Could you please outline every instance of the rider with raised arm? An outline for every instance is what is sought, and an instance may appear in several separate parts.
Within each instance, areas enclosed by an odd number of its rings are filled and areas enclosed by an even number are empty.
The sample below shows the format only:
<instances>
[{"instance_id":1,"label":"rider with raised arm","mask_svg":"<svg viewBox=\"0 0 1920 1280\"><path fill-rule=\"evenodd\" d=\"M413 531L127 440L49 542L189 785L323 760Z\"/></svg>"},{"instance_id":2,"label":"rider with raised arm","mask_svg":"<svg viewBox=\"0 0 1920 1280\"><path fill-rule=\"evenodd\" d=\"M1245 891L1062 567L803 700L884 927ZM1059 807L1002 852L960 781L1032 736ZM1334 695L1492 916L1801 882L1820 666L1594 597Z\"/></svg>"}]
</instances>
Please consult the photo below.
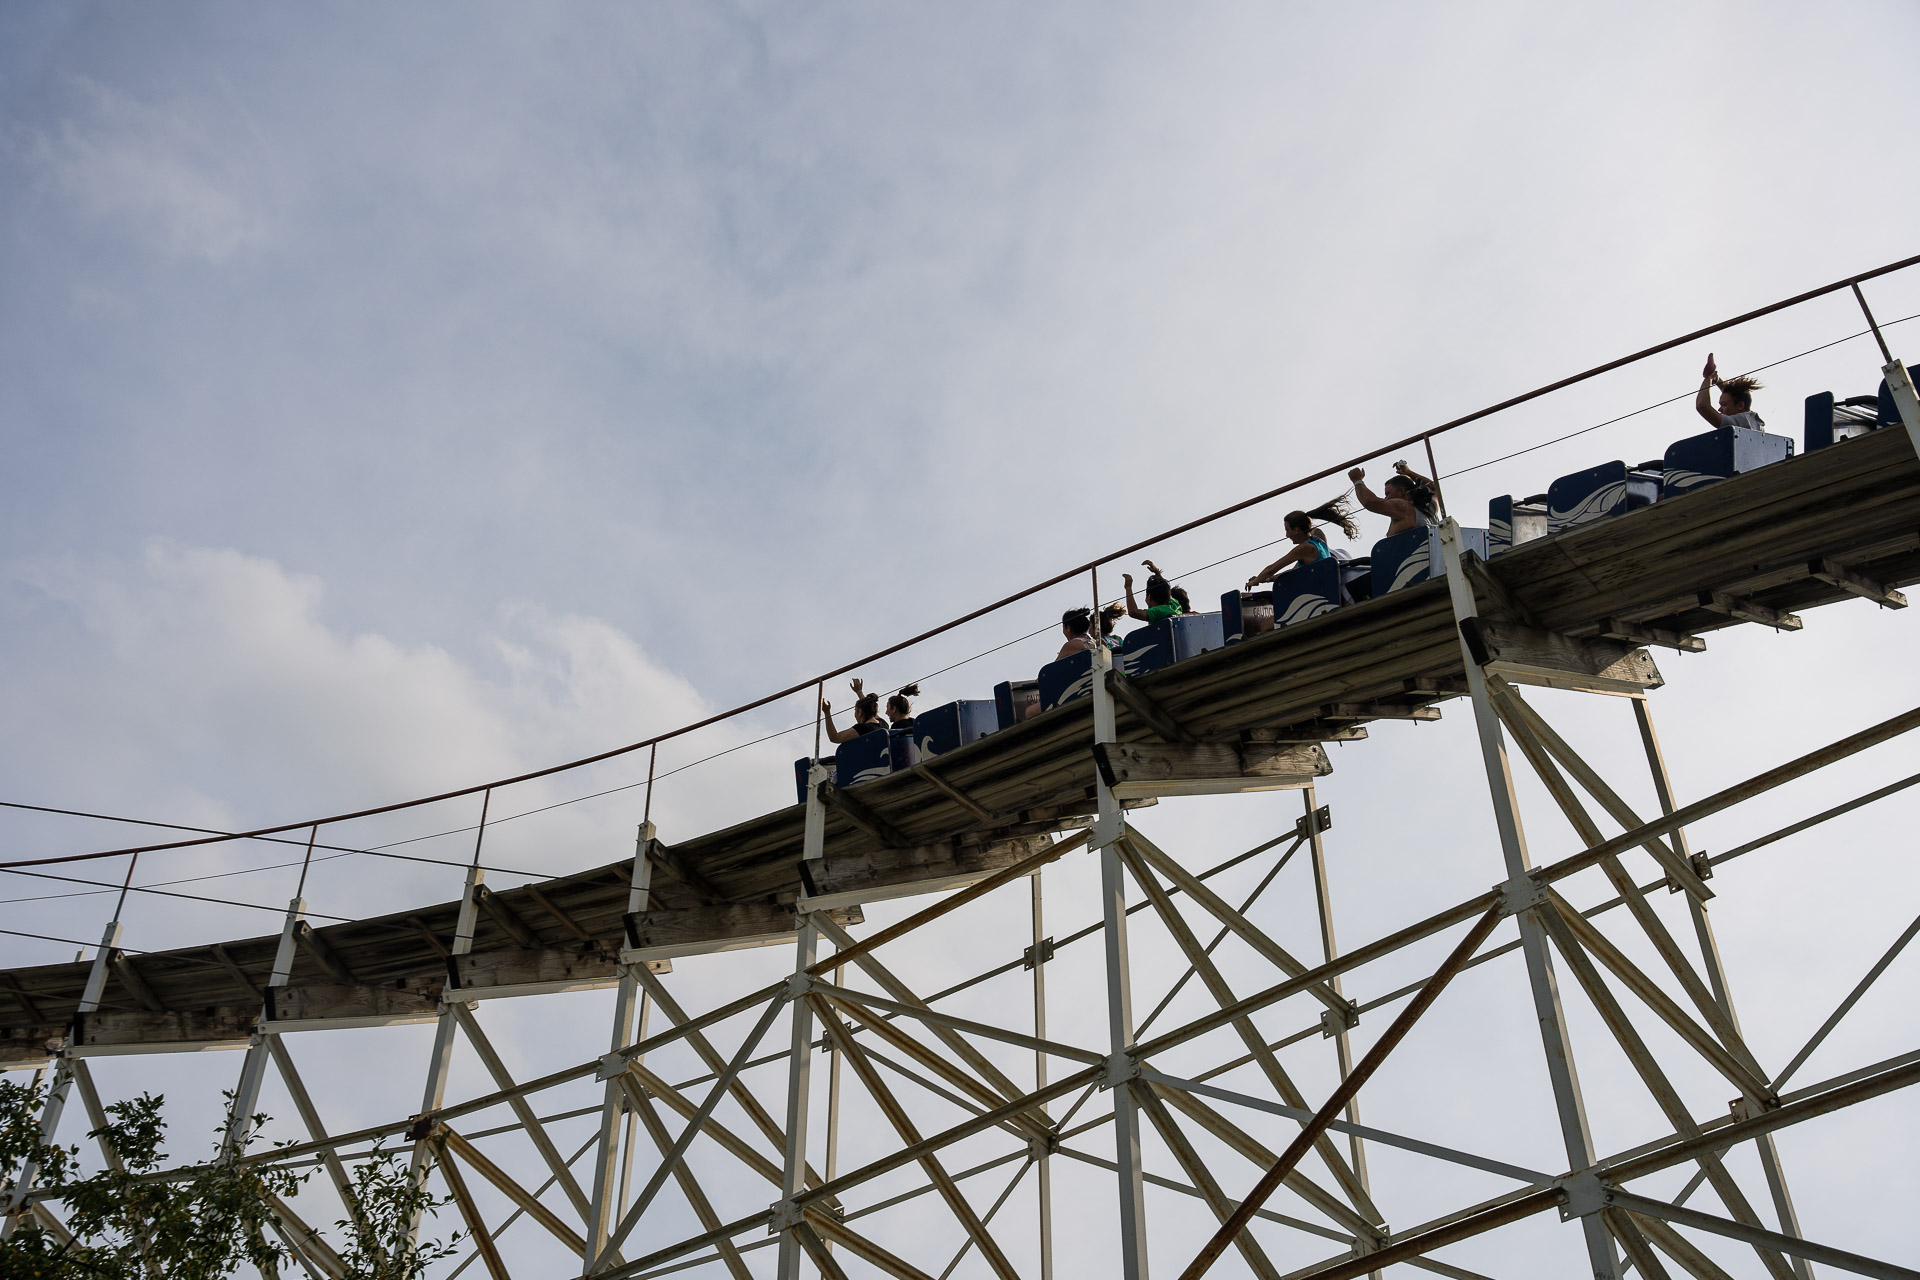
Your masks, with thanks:
<instances>
[{"instance_id":1,"label":"rider with raised arm","mask_svg":"<svg viewBox=\"0 0 1920 1280\"><path fill-rule=\"evenodd\" d=\"M1376 495L1364 482L1364 468L1355 467L1348 473L1355 486L1355 495L1363 507L1390 520L1388 537L1419 527L1432 527L1438 524L1432 482L1409 469L1404 462L1396 462L1396 474L1384 484L1384 494Z\"/></svg>"},{"instance_id":2,"label":"rider with raised arm","mask_svg":"<svg viewBox=\"0 0 1920 1280\"><path fill-rule=\"evenodd\" d=\"M1755 430L1764 429L1764 422L1752 409L1752 394L1763 387L1752 375L1743 375L1725 381L1718 376L1714 355L1710 353L1703 371L1703 380L1696 397L1696 412L1713 427L1737 427ZM1709 391L1717 386L1721 392L1717 409L1710 402Z\"/></svg>"}]
</instances>

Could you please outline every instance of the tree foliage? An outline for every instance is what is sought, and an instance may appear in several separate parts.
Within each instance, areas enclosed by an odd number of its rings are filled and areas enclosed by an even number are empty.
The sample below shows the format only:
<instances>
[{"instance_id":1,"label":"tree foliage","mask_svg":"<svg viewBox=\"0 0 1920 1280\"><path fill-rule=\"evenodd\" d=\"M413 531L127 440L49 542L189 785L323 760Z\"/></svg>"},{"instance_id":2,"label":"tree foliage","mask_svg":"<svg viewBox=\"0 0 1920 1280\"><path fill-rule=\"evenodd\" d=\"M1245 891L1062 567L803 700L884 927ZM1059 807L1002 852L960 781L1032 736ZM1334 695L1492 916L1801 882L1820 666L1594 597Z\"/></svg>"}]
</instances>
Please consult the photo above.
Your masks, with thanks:
<instances>
[{"instance_id":1,"label":"tree foliage","mask_svg":"<svg viewBox=\"0 0 1920 1280\"><path fill-rule=\"evenodd\" d=\"M36 1201L61 1207L65 1230L23 1213L0 1253L0 1280L227 1280L246 1266L264 1275L281 1274L293 1258L279 1238L274 1202L293 1195L310 1173L270 1161L239 1161L267 1121L267 1116L231 1117L218 1129L211 1161L171 1172L163 1169L166 1129L160 1096L148 1094L107 1106L106 1124L87 1135L113 1154L107 1168L82 1177L79 1147L46 1143L39 1128L46 1090L0 1079L0 1176L10 1188L31 1177ZM457 1241L416 1243L409 1229L417 1215L430 1215L444 1202L414 1180L400 1154L377 1148L353 1170L354 1199L349 1218L338 1223L349 1246L340 1253L350 1280L418 1280L428 1264L451 1254Z\"/></svg>"}]
</instances>

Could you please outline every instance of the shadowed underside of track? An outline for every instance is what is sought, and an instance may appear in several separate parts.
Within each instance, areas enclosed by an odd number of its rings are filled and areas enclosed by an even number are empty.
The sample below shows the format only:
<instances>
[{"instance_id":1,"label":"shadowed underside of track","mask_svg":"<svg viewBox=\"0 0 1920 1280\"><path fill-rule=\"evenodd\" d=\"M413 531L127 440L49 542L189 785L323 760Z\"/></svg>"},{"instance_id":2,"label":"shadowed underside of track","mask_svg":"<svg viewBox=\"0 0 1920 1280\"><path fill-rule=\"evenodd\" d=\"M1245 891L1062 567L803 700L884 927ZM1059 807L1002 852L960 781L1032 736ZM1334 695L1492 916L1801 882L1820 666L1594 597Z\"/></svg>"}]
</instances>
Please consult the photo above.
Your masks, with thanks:
<instances>
[{"instance_id":1,"label":"shadowed underside of track","mask_svg":"<svg viewBox=\"0 0 1920 1280\"><path fill-rule=\"evenodd\" d=\"M922 765L830 796L825 859L802 870L803 807L796 805L684 843L653 846L652 909L625 925L632 860L481 898L472 954L451 957L458 901L301 932L290 985L272 991L272 1021L289 1029L318 1020L409 1021L431 1017L447 984L505 994L611 984L623 946L648 954L688 953L791 931L795 901L985 873L1027 852L1031 838L1075 824L1092 810L1091 700L1081 699ZM1658 675L1633 643L1672 643L1745 621L1794 625L1787 615L1920 580L1920 463L1904 430L1884 430L1509 552L1471 576L1482 628L1474 657L1620 673L1657 685ZM1119 689L1119 743L1251 775L1276 758L1319 760L1317 742L1365 736L1359 726L1374 718L1435 718L1431 704L1464 692L1461 646L1445 583L1435 581L1180 663ZM37 1061L70 1035L82 1052L244 1041L258 1021L279 937L272 935L115 960L100 1011L74 1020L89 965L80 962L0 972L0 1062Z\"/></svg>"}]
</instances>

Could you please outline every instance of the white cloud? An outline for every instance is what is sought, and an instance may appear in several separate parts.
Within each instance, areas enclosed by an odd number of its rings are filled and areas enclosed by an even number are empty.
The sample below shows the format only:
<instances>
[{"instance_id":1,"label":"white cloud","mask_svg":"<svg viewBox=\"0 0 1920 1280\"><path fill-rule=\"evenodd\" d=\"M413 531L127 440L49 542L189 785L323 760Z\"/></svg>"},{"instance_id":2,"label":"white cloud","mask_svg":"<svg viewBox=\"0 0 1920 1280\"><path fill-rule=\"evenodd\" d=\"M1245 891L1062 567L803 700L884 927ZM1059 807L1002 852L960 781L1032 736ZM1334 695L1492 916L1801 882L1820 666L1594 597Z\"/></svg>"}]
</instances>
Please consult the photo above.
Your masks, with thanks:
<instances>
[{"instance_id":1,"label":"white cloud","mask_svg":"<svg viewBox=\"0 0 1920 1280\"><path fill-rule=\"evenodd\" d=\"M268 223L259 189L260 157L252 143L219 138L184 106L146 102L89 78L75 77L81 109L61 119L53 128L26 131L26 147L45 180L84 217L112 224L175 255L218 262L267 241Z\"/></svg>"}]
</instances>

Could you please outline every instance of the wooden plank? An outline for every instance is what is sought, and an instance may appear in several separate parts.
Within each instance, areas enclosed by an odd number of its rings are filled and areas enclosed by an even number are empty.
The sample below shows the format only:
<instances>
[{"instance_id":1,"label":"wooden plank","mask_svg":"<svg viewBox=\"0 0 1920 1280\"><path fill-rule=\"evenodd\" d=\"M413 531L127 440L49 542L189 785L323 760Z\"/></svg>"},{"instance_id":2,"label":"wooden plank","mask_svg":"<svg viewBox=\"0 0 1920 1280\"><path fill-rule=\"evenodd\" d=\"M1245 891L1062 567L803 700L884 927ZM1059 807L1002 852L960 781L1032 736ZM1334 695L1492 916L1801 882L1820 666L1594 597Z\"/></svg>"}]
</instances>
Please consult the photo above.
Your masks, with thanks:
<instances>
[{"instance_id":1,"label":"wooden plank","mask_svg":"<svg viewBox=\"0 0 1920 1280\"><path fill-rule=\"evenodd\" d=\"M1681 634L1673 631L1647 626L1617 618L1609 618L1602 621L1597 628L1599 636L1638 645L1649 645L1670 648L1680 652L1699 653L1706 650L1706 642L1697 636Z\"/></svg>"},{"instance_id":2,"label":"wooden plank","mask_svg":"<svg viewBox=\"0 0 1920 1280\"><path fill-rule=\"evenodd\" d=\"M617 978L617 954L611 946L596 946L590 949L533 948L529 949L490 949L452 957L452 966L460 988L503 987L535 983L577 982L585 985L614 982Z\"/></svg>"},{"instance_id":3,"label":"wooden plank","mask_svg":"<svg viewBox=\"0 0 1920 1280\"><path fill-rule=\"evenodd\" d=\"M475 898L477 903L502 931L523 948L538 949L543 945L539 937L511 906L485 884L479 884L474 887Z\"/></svg>"},{"instance_id":4,"label":"wooden plank","mask_svg":"<svg viewBox=\"0 0 1920 1280\"><path fill-rule=\"evenodd\" d=\"M626 960L683 954L687 955L775 943L789 939L798 927L793 906L767 902L703 905L675 909L655 908L625 915L626 948L621 957ZM863 922L864 917L858 906L829 911L829 915L844 926Z\"/></svg>"},{"instance_id":5,"label":"wooden plank","mask_svg":"<svg viewBox=\"0 0 1920 1280\"><path fill-rule=\"evenodd\" d=\"M1247 744L1244 748L1218 742L1183 746L1113 743L1094 746L1095 761L1116 797L1209 794L1299 786L1332 772L1323 748L1316 744Z\"/></svg>"},{"instance_id":6,"label":"wooden plank","mask_svg":"<svg viewBox=\"0 0 1920 1280\"><path fill-rule=\"evenodd\" d=\"M68 1027L47 1025L8 1025L0 1028L0 1067L13 1068L43 1064L63 1045L69 1033Z\"/></svg>"},{"instance_id":7,"label":"wooden plank","mask_svg":"<svg viewBox=\"0 0 1920 1280\"><path fill-rule=\"evenodd\" d=\"M930 764L923 763L917 767L920 777L937 791L982 821L991 822L995 816L965 792L934 771Z\"/></svg>"},{"instance_id":8,"label":"wooden plank","mask_svg":"<svg viewBox=\"0 0 1920 1280\"><path fill-rule=\"evenodd\" d=\"M655 839L650 842L647 851L648 860L666 870L700 901L708 904L726 901L729 896L708 879L700 870L673 848Z\"/></svg>"},{"instance_id":9,"label":"wooden plank","mask_svg":"<svg viewBox=\"0 0 1920 1280\"><path fill-rule=\"evenodd\" d=\"M593 936L569 913L556 904L536 885L529 884L522 890L551 917L580 942L589 943L593 941Z\"/></svg>"},{"instance_id":10,"label":"wooden plank","mask_svg":"<svg viewBox=\"0 0 1920 1280\"><path fill-rule=\"evenodd\" d=\"M437 1017L440 990L445 986L443 978L438 984L402 988L369 986L356 984L313 984L270 988L267 999L270 1023L351 1018L378 1019L423 1017Z\"/></svg>"},{"instance_id":11,"label":"wooden plank","mask_svg":"<svg viewBox=\"0 0 1920 1280\"><path fill-rule=\"evenodd\" d=\"M231 974L246 993L257 1003L263 999L261 989L254 982L252 978L234 959L225 945L215 944L210 949L211 954Z\"/></svg>"},{"instance_id":12,"label":"wooden plank","mask_svg":"<svg viewBox=\"0 0 1920 1280\"><path fill-rule=\"evenodd\" d=\"M845 853L830 852L812 871L816 896L887 888L972 875L983 876L1040 851L1051 842L1044 835L996 841L988 844L948 843Z\"/></svg>"},{"instance_id":13,"label":"wooden plank","mask_svg":"<svg viewBox=\"0 0 1920 1280\"><path fill-rule=\"evenodd\" d=\"M113 1045L181 1043L211 1043L245 1041L251 1037L259 1018L260 1005L249 1005L155 1012L99 1011L75 1015L73 1043L76 1047L91 1048Z\"/></svg>"},{"instance_id":14,"label":"wooden plank","mask_svg":"<svg viewBox=\"0 0 1920 1280\"><path fill-rule=\"evenodd\" d=\"M1644 689L1659 688L1663 681L1650 656L1628 644L1606 639L1578 639L1559 632L1516 626L1487 618L1463 619L1459 628L1475 661L1483 666L1495 661L1527 668L1623 681Z\"/></svg>"},{"instance_id":15,"label":"wooden plank","mask_svg":"<svg viewBox=\"0 0 1920 1280\"><path fill-rule=\"evenodd\" d=\"M1193 732L1175 718L1149 694L1119 671L1109 670L1106 675L1106 685L1117 701L1141 720L1158 736L1165 741L1191 745L1199 741Z\"/></svg>"},{"instance_id":16,"label":"wooden plank","mask_svg":"<svg viewBox=\"0 0 1920 1280\"><path fill-rule=\"evenodd\" d=\"M1378 701L1346 702L1325 704L1319 710L1320 719L1332 721L1345 721L1393 719L1427 722L1439 721L1443 713L1436 707Z\"/></svg>"},{"instance_id":17,"label":"wooden plank","mask_svg":"<svg viewBox=\"0 0 1920 1280\"><path fill-rule=\"evenodd\" d=\"M887 820L862 801L848 794L846 790L823 782L820 787L821 800L830 807L841 812L855 825L885 845L906 846L912 842Z\"/></svg>"},{"instance_id":18,"label":"wooden plank","mask_svg":"<svg viewBox=\"0 0 1920 1280\"><path fill-rule=\"evenodd\" d=\"M356 986L359 981L353 971L340 957L329 942L304 919L294 925L295 939L335 982L344 986Z\"/></svg>"},{"instance_id":19,"label":"wooden plank","mask_svg":"<svg viewBox=\"0 0 1920 1280\"><path fill-rule=\"evenodd\" d=\"M1493 567L1481 559L1477 553L1469 551L1462 559L1463 572L1472 589L1477 602L1484 599L1489 607L1488 612L1506 622L1536 628L1540 625L1532 610L1515 596Z\"/></svg>"},{"instance_id":20,"label":"wooden plank","mask_svg":"<svg viewBox=\"0 0 1920 1280\"><path fill-rule=\"evenodd\" d=\"M1700 608L1743 621L1756 622L1782 631L1796 631L1802 628L1802 620L1794 614L1770 608L1746 597L1737 597L1725 591L1707 590L1698 593L1697 600Z\"/></svg>"},{"instance_id":21,"label":"wooden plank","mask_svg":"<svg viewBox=\"0 0 1920 1280\"><path fill-rule=\"evenodd\" d=\"M1808 574L1858 597L1869 599L1891 608L1905 608L1908 602L1903 594L1852 570L1828 558L1817 558L1808 562Z\"/></svg>"},{"instance_id":22,"label":"wooden plank","mask_svg":"<svg viewBox=\"0 0 1920 1280\"><path fill-rule=\"evenodd\" d=\"M139 1004L150 1012L161 1013L166 1011L167 1006L163 1004L139 971L131 957L116 949L111 958L111 967L123 987Z\"/></svg>"}]
</instances>

